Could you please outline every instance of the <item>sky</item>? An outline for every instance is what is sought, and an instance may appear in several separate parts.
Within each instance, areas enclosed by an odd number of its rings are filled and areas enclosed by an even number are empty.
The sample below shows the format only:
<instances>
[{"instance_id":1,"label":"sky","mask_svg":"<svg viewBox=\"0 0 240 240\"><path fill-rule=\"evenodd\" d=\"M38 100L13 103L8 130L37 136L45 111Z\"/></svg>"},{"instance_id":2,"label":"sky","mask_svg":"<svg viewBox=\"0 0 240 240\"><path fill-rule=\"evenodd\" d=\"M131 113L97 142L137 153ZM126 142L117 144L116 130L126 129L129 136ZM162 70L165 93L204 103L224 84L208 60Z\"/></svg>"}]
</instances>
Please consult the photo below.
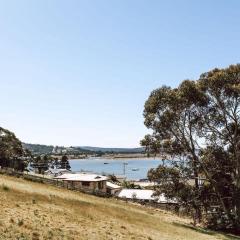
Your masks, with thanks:
<instances>
[{"instance_id":1,"label":"sky","mask_svg":"<svg viewBox=\"0 0 240 240\"><path fill-rule=\"evenodd\" d=\"M107 0L40 0L0 0L0 126L12 130L21 141L31 143L72 146L127 147L138 147L140 141L148 131L144 125L143 111L145 102L153 89L166 85L176 87L183 79L198 79L200 74L216 67L222 68L240 62L240 14L240 0L203 0L199 1L185 0L123 0L119 1Z\"/></svg>"}]
</instances>

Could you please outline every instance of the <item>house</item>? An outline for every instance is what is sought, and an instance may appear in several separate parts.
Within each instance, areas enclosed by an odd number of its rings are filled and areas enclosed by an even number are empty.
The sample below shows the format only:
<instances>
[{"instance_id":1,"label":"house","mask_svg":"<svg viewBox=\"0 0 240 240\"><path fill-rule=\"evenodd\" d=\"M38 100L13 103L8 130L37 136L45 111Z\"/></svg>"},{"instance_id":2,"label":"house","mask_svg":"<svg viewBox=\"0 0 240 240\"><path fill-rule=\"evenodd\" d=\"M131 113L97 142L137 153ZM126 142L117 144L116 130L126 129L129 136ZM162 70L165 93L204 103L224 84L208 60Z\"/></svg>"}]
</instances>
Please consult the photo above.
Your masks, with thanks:
<instances>
[{"instance_id":1,"label":"house","mask_svg":"<svg viewBox=\"0 0 240 240\"><path fill-rule=\"evenodd\" d=\"M121 198L136 200L153 201L156 199L152 196L154 192L153 190L149 190L135 189L122 189L118 194L117 196Z\"/></svg>"},{"instance_id":2,"label":"house","mask_svg":"<svg viewBox=\"0 0 240 240\"><path fill-rule=\"evenodd\" d=\"M165 197L163 193L159 196L152 196L154 195L154 191L152 190L132 189L123 189L116 195L120 198L128 199L131 200L135 200L151 202L164 203L176 203L176 201L170 200Z\"/></svg>"},{"instance_id":3,"label":"house","mask_svg":"<svg viewBox=\"0 0 240 240\"><path fill-rule=\"evenodd\" d=\"M107 192L108 193L112 195L114 195L122 189L122 187L118 185L108 181L106 182Z\"/></svg>"},{"instance_id":4,"label":"house","mask_svg":"<svg viewBox=\"0 0 240 240\"><path fill-rule=\"evenodd\" d=\"M55 179L63 181L65 186L71 189L82 190L88 192L98 192L107 193L107 184L106 184L108 177L100 175L89 173L79 173L73 174L75 173L70 174L68 173L57 177L55 177Z\"/></svg>"}]
</instances>

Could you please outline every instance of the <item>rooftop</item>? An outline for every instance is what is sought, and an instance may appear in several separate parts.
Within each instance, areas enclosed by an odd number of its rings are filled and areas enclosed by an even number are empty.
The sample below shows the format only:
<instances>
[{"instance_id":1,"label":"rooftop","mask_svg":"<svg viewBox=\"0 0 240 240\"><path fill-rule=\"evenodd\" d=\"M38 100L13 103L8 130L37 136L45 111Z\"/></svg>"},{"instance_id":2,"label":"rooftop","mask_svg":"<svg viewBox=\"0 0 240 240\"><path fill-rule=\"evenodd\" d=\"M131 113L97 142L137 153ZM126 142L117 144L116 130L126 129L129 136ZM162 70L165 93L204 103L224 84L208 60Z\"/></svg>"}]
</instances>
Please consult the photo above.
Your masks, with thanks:
<instances>
[{"instance_id":1,"label":"rooftop","mask_svg":"<svg viewBox=\"0 0 240 240\"><path fill-rule=\"evenodd\" d=\"M54 174L56 174L64 172L69 172L69 173L72 171L65 169L50 169L44 172L50 172Z\"/></svg>"},{"instance_id":2,"label":"rooftop","mask_svg":"<svg viewBox=\"0 0 240 240\"><path fill-rule=\"evenodd\" d=\"M119 192L118 197L132 199L147 200L155 200L154 196L153 198L152 196L154 192L153 190L149 190L133 189L123 189Z\"/></svg>"},{"instance_id":3,"label":"rooftop","mask_svg":"<svg viewBox=\"0 0 240 240\"><path fill-rule=\"evenodd\" d=\"M162 194L159 196L153 196L154 192L153 190L149 190L135 189L123 189L119 192L118 197L123 198L131 199L146 200L150 200L155 201L161 203L175 203L175 201L169 200Z\"/></svg>"},{"instance_id":4,"label":"rooftop","mask_svg":"<svg viewBox=\"0 0 240 240\"><path fill-rule=\"evenodd\" d=\"M95 181L95 182L99 181L103 181L108 179L108 177L100 175L95 174L83 173L79 173L77 174L64 174L55 178L56 179L61 179L67 181L87 181L91 182Z\"/></svg>"},{"instance_id":5,"label":"rooftop","mask_svg":"<svg viewBox=\"0 0 240 240\"><path fill-rule=\"evenodd\" d=\"M110 182L108 180L106 184L107 186L108 187L112 189L119 189L122 187L118 185Z\"/></svg>"}]
</instances>

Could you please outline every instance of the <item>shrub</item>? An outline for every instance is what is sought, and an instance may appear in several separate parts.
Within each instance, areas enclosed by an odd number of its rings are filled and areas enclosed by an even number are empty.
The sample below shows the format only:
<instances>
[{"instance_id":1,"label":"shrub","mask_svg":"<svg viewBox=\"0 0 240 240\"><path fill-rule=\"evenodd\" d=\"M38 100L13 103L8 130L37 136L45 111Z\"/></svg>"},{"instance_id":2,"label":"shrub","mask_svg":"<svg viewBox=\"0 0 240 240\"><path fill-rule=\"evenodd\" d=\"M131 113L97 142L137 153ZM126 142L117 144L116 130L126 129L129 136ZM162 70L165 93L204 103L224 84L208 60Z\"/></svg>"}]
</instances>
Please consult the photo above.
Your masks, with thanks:
<instances>
[{"instance_id":1,"label":"shrub","mask_svg":"<svg viewBox=\"0 0 240 240\"><path fill-rule=\"evenodd\" d=\"M9 187L3 184L2 187L3 190L5 191L9 191L11 189Z\"/></svg>"},{"instance_id":2,"label":"shrub","mask_svg":"<svg viewBox=\"0 0 240 240\"><path fill-rule=\"evenodd\" d=\"M24 223L22 219L18 221L18 226L22 226Z\"/></svg>"}]
</instances>

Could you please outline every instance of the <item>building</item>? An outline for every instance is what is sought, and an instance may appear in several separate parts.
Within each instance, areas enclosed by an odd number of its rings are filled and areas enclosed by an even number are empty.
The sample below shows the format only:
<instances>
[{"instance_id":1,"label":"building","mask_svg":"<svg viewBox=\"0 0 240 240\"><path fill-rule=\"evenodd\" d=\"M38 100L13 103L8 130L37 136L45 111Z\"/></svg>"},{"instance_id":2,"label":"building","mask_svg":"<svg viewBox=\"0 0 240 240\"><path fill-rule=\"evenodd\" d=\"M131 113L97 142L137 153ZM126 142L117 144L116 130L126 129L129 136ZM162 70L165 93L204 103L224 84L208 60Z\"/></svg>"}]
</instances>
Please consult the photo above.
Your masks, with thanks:
<instances>
[{"instance_id":1,"label":"building","mask_svg":"<svg viewBox=\"0 0 240 240\"><path fill-rule=\"evenodd\" d=\"M82 190L88 192L98 192L107 193L107 184L106 184L108 177L100 175L89 173L79 173L73 174L75 173L70 174L66 173L68 174L64 174L57 177L55 177L55 179L63 181L65 186L71 189Z\"/></svg>"},{"instance_id":2,"label":"building","mask_svg":"<svg viewBox=\"0 0 240 240\"><path fill-rule=\"evenodd\" d=\"M112 195L116 195L122 188L122 187L118 185L108 181L106 182L107 188L107 193Z\"/></svg>"},{"instance_id":3,"label":"building","mask_svg":"<svg viewBox=\"0 0 240 240\"><path fill-rule=\"evenodd\" d=\"M135 189L122 189L118 194L117 196L121 198L128 199L136 200L153 201L156 199L152 196L154 192L153 190L149 190Z\"/></svg>"},{"instance_id":4,"label":"building","mask_svg":"<svg viewBox=\"0 0 240 240\"><path fill-rule=\"evenodd\" d=\"M166 203L176 203L176 201L170 200L165 197L163 193L159 196L154 196L154 191L152 190L133 189L123 189L116 195L120 198L132 200L144 201L149 202Z\"/></svg>"}]
</instances>

